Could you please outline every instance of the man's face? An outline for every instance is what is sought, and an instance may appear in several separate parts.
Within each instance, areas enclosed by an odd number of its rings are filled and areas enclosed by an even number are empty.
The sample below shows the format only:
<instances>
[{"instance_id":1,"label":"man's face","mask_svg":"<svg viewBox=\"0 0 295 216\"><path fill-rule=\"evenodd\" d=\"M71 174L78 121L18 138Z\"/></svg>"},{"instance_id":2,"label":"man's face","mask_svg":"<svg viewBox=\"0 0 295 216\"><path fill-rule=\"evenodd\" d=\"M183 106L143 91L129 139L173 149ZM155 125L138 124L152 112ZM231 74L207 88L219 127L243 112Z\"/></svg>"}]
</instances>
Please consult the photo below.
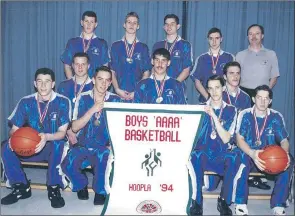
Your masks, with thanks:
<instances>
[{"instance_id":1,"label":"man's face","mask_svg":"<svg viewBox=\"0 0 295 216\"><path fill-rule=\"evenodd\" d=\"M221 101L222 99L222 93L223 91L222 86L219 80L210 80L208 83L208 91L212 100L218 102L216 101Z\"/></svg>"},{"instance_id":2,"label":"man's face","mask_svg":"<svg viewBox=\"0 0 295 216\"><path fill-rule=\"evenodd\" d=\"M248 34L248 38L250 45L261 45L262 43L263 38L264 36L261 31L259 27L257 26L253 26L253 27L249 29Z\"/></svg>"},{"instance_id":3,"label":"man's face","mask_svg":"<svg viewBox=\"0 0 295 216\"><path fill-rule=\"evenodd\" d=\"M161 55L156 55L154 59L152 59L152 63L154 67L153 67L156 74L161 75L166 73L167 68L170 64L170 60L169 60L163 56Z\"/></svg>"},{"instance_id":4,"label":"man's face","mask_svg":"<svg viewBox=\"0 0 295 216\"><path fill-rule=\"evenodd\" d=\"M53 87L54 89L55 84L54 80L53 82L50 75L46 74L47 75L41 74L39 74L34 82L34 84L40 96L41 95L43 97L49 96L51 94Z\"/></svg>"},{"instance_id":5,"label":"man's face","mask_svg":"<svg viewBox=\"0 0 295 216\"><path fill-rule=\"evenodd\" d=\"M84 20L81 20L81 26L83 27L83 31L87 34L91 34L93 33L95 28L96 28L98 23L96 22L95 21L95 17L91 17L85 16Z\"/></svg>"},{"instance_id":6,"label":"man's face","mask_svg":"<svg viewBox=\"0 0 295 216\"><path fill-rule=\"evenodd\" d=\"M222 41L222 38L218 32L214 32L216 33L211 33L208 38L209 47L212 49L219 49Z\"/></svg>"},{"instance_id":7,"label":"man's face","mask_svg":"<svg viewBox=\"0 0 295 216\"><path fill-rule=\"evenodd\" d=\"M264 90L259 90L261 91L258 91L256 96L254 97L252 97L253 102L255 103L255 107L260 111L266 111L268 107L272 100L269 97L269 92Z\"/></svg>"},{"instance_id":8,"label":"man's face","mask_svg":"<svg viewBox=\"0 0 295 216\"><path fill-rule=\"evenodd\" d=\"M237 66L231 66L227 68L227 73L228 74L224 75L224 79L225 79L227 84L234 87L238 87L239 85L241 75L240 72L240 68Z\"/></svg>"},{"instance_id":9,"label":"man's face","mask_svg":"<svg viewBox=\"0 0 295 216\"><path fill-rule=\"evenodd\" d=\"M164 26L165 27L163 27L167 35L172 35L177 34L177 32L180 27L180 25L176 23L175 19L173 18L170 18L166 19Z\"/></svg>"},{"instance_id":10,"label":"man's face","mask_svg":"<svg viewBox=\"0 0 295 216\"><path fill-rule=\"evenodd\" d=\"M74 70L75 75L79 77L84 77L87 73L88 75L88 73L89 64L86 57L75 57L72 66Z\"/></svg>"},{"instance_id":11,"label":"man's face","mask_svg":"<svg viewBox=\"0 0 295 216\"><path fill-rule=\"evenodd\" d=\"M111 74L109 72L103 71L99 71L96 76L97 77L93 77L92 79L94 86L94 87L96 90L98 92L102 94L106 93L107 90L111 84L112 80L111 78Z\"/></svg>"},{"instance_id":12,"label":"man's face","mask_svg":"<svg viewBox=\"0 0 295 216\"><path fill-rule=\"evenodd\" d=\"M129 17L128 17L123 26L124 26L125 29L127 33L131 34L135 34L138 29L139 29L139 25L138 20L136 17L131 16Z\"/></svg>"}]
</instances>

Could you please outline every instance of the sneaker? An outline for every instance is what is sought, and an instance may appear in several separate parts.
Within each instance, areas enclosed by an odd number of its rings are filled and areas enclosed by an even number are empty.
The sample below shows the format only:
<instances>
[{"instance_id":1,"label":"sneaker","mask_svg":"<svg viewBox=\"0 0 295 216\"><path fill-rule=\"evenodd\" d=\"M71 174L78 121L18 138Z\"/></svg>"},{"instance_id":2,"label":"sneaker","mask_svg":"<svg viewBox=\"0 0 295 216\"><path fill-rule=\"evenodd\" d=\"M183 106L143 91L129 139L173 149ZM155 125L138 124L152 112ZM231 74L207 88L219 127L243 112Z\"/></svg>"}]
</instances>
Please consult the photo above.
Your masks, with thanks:
<instances>
[{"instance_id":1,"label":"sneaker","mask_svg":"<svg viewBox=\"0 0 295 216\"><path fill-rule=\"evenodd\" d=\"M61 195L60 191L60 187L58 186L53 187L51 186L47 186L48 194L48 198L51 202L51 207L56 208L60 208L64 206L65 204L65 202Z\"/></svg>"},{"instance_id":2,"label":"sneaker","mask_svg":"<svg viewBox=\"0 0 295 216\"><path fill-rule=\"evenodd\" d=\"M104 205L106 197L105 195L101 194L95 193L94 201L94 205Z\"/></svg>"},{"instance_id":3,"label":"sneaker","mask_svg":"<svg viewBox=\"0 0 295 216\"><path fill-rule=\"evenodd\" d=\"M83 200L88 200L89 199L89 195L88 191L87 186L77 192L78 199Z\"/></svg>"},{"instance_id":4,"label":"sneaker","mask_svg":"<svg viewBox=\"0 0 295 216\"><path fill-rule=\"evenodd\" d=\"M192 200L192 204L190 208L190 215L193 216L199 216L203 215L203 208L201 204L199 204L194 200Z\"/></svg>"},{"instance_id":5,"label":"sneaker","mask_svg":"<svg viewBox=\"0 0 295 216\"><path fill-rule=\"evenodd\" d=\"M232 216L232 211L229 207L229 206L226 202L225 200L220 197L218 197L217 209L220 213L220 215L223 215Z\"/></svg>"},{"instance_id":6,"label":"sneaker","mask_svg":"<svg viewBox=\"0 0 295 216\"><path fill-rule=\"evenodd\" d=\"M273 215L286 215L285 208L283 207L276 206L278 207L275 207L271 210L273 210Z\"/></svg>"},{"instance_id":7,"label":"sneaker","mask_svg":"<svg viewBox=\"0 0 295 216\"><path fill-rule=\"evenodd\" d=\"M248 183L249 187L254 187L264 190L269 190L272 188L266 183L262 182L261 178L254 177L254 178L248 180Z\"/></svg>"},{"instance_id":8,"label":"sneaker","mask_svg":"<svg viewBox=\"0 0 295 216\"><path fill-rule=\"evenodd\" d=\"M31 188L29 183L25 185L26 184L21 183L19 184L14 184L13 187L13 191L5 197L1 199L1 204L4 205L9 205L15 203L20 199L25 199L31 197Z\"/></svg>"},{"instance_id":9,"label":"sneaker","mask_svg":"<svg viewBox=\"0 0 295 216\"><path fill-rule=\"evenodd\" d=\"M248 214L247 204L236 204L235 209L235 214L238 215L248 215L249 213Z\"/></svg>"}]
</instances>

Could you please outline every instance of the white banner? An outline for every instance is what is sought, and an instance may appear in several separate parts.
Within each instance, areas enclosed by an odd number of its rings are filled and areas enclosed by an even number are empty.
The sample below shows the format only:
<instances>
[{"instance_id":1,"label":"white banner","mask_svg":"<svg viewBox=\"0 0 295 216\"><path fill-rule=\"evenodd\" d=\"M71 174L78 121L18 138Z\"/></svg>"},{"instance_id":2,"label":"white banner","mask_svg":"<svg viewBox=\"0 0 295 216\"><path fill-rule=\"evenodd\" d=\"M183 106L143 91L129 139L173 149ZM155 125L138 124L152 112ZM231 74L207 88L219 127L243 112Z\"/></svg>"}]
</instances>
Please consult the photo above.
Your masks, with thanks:
<instances>
[{"instance_id":1,"label":"white banner","mask_svg":"<svg viewBox=\"0 0 295 216\"><path fill-rule=\"evenodd\" d=\"M192 190L191 184L189 178L187 166L194 141L197 137L197 133L203 112L203 106L193 105L177 105L137 104L105 103L104 111L106 112L108 128L112 144L112 150L114 158L113 166L109 165L108 167L111 172L110 185L106 187L109 193L102 214L111 215L147 215L151 214L170 215L184 215L188 212Z\"/></svg>"}]
</instances>

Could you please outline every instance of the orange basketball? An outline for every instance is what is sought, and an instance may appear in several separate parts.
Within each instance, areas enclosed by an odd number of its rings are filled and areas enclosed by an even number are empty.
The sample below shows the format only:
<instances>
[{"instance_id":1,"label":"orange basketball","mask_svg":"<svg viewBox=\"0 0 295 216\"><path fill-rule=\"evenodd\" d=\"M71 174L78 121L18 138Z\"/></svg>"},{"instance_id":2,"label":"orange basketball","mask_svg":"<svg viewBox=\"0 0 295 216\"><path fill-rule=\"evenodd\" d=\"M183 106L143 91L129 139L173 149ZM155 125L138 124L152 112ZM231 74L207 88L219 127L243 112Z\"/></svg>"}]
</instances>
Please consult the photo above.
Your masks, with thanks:
<instances>
[{"instance_id":1,"label":"orange basketball","mask_svg":"<svg viewBox=\"0 0 295 216\"><path fill-rule=\"evenodd\" d=\"M285 150L280 147L281 146L275 145L269 145L271 146L267 146L262 153L259 153L259 158L260 158L265 161L265 165L266 167L264 171L269 174L277 174L285 170L286 167L288 163L288 156Z\"/></svg>"},{"instance_id":2,"label":"orange basketball","mask_svg":"<svg viewBox=\"0 0 295 216\"><path fill-rule=\"evenodd\" d=\"M36 153L35 152L36 145L40 142L41 138L38 134L39 134L38 131L35 130L29 127L24 127L20 128L13 133L11 137L10 142L11 147L15 153L21 156L31 156Z\"/></svg>"}]
</instances>

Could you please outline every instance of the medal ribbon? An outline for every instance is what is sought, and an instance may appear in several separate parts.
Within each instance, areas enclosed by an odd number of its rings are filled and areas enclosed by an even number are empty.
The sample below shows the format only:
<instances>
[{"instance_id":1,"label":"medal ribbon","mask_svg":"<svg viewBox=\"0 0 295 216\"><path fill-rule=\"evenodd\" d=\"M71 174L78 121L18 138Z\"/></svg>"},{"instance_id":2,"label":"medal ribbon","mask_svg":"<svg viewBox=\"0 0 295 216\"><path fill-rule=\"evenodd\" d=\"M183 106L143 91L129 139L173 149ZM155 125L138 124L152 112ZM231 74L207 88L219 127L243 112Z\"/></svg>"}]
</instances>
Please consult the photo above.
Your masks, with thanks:
<instances>
[{"instance_id":1,"label":"medal ribbon","mask_svg":"<svg viewBox=\"0 0 295 216\"><path fill-rule=\"evenodd\" d=\"M178 35L173 42L169 50L168 47L168 42L166 39L165 44L165 50L166 48L169 52L170 54L170 56L176 43L179 37Z\"/></svg>"},{"instance_id":2,"label":"medal ribbon","mask_svg":"<svg viewBox=\"0 0 295 216\"><path fill-rule=\"evenodd\" d=\"M219 59L220 53L220 51L218 51L218 54L216 58L216 62L214 61L214 57L212 52L210 48L210 53L212 62L212 66L213 70L216 70L216 67Z\"/></svg>"},{"instance_id":3,"label":"medal ribbon","mask_svg":"<svg viewBox=\"0 0 295 216\"><path fill-rule=\"evenodd\" d=\"M94 35L95 34L93 34L87 44L88 45L85 44L84 33L83 34L83 39L82 37L83 46L83 50L85 54L88 50L90 46L91 41Z\"/></svg>"},{"instance_id":4,"label":"medal ribbon","mask_svg":"<svg viewBox=\"0 0 295 216\"><path fill-rule=\"evenodd\" d=\"M260 131L259 130L258 124L257 122L255 110L253 110L254 119L255 125L256 141L260 141L262 139L260 139L262 134L265 127L268 116L267 113L264 120L263 125Z\"/></svg>"},{"instance_id":5,"label":"medal ribbon","mask_svg":"<svg viewBox=\"0 0 295 216\"><path fill-rule=\"evenodd\" d=\"M157 92L158 97L161 97L162 95L163 90L165 82L166 82L166 74L163 80L161 81L160 82L160 89L159 87L155 76L153 72L153 77L155 84Z\"/></svg>"},{"instance_id":6,"label":"medal ribbon","mask_svg":"<svg viewBox=\"0 0 295 216\"><path fill-rule=\"evenodd\" d=\"M43 122L47 113L51 98L50 96L50 99L46 105L46 106L43 113L41 113L41 110L39 100L37 96L37 104L39 116L39 120L42 125L43 123Z\"/></svg>"},{"instance_id":7,"label":"medal ribbon","mask_svg":"<svg viewBox=\"0 0 295 216\"><path fill-rule=\"evenodd\" d=\"M220 121L223 111L223 102L220 108L220 112L218 118L219 122ZM210 115L210 119L212 130L213 131L215 131L215 126L213 120L213 119Z\"/></svg>"},{"instance_id":8,"label":"medal ribbon","mask_svg":"<svg viewBox=\"0 0 295 216\"><path fill-rule=\"evenodd\" d=\"M80 87L78 94L77 91L77 85L76 78L75 76L75 80L74 93L76 99L79 95L80 95L83 90L87 80L88 80L88 75L87 77L83 83Z\"/></svg>"},{"instance_id":9,"label":"medal ribbon","mask_svg":"<svg viewBox=\"0 0 295 216\"><path fill-rule=\"evenodd\" d=\"M100 111L95 113L95 117L97 121L100 117L102 112L102 108ZM106 96L105 94L104 101L105 103L106 100ZM94 92L93 95L94 97ZM94 99L94 98L93 97L93 99ZM94 102L95 104L95 101Z\"/></svg>"},{"instance_id":10,"label":"medal ribbon","mask_svg":"<svg viewBox=\"0 0 295 216\"><path fill-rule=\"evenodd\" d=\"M126 50L127 58L131 58L130 59L132 58L136 43L136 37L132 44L131 48L129 49L128 43L126 39L126 37L124 38L125 50Z\"/></svg>"},{"instance_id":11,"label":"medal ribbon","mask_svg":"<svg viewBox=\"0 0 295 216\"><path fill-rule=\"evenodd\" d=\"M231 101L229 92L227 86L226 89L228 99L228 103L231 105L233 105ZM235 105L240 93L238 90L234 104Z\"/></svg>"}]
</instances>

